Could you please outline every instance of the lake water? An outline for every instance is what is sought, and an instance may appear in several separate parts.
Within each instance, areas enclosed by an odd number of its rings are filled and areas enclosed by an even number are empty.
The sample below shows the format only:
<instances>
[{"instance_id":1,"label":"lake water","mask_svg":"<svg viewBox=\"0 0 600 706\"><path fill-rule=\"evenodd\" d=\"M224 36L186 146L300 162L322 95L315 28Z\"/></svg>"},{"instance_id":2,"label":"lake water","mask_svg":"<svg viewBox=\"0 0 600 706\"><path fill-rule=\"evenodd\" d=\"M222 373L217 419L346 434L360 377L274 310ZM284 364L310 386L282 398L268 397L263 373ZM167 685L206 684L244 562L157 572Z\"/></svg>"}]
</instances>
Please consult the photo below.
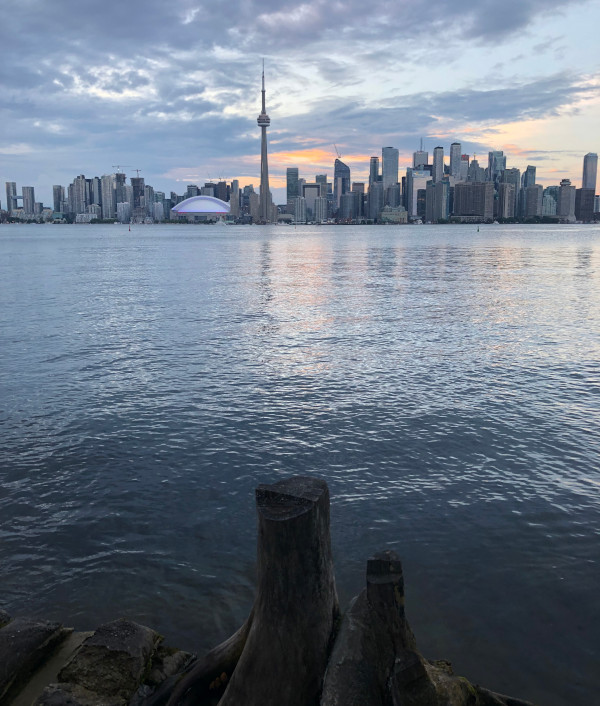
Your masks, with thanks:
<instances>
[{"instance_id":1,"label":"lake water","mask_svg":"<svg viewBox=\"0 0 600 706\"><path fill-rule=\"evenodd\" d=\"M409 619L425 656L451 659L457 672L488 687L548 705L591 705L600 685L600 426L600 226L549 226L299 227L127 226L4 226L0 226L0 605L12 614L44 616L86 630L122 614L157 628L172 644L202 652L229 635L244 619L252 603L255 568L254 486L292 474L315 474L328 480L332 501L332 535L339 593L343 605L363 587L366 560L372 552L393 547L403 559Z\"/></svg>"}]
</instances>

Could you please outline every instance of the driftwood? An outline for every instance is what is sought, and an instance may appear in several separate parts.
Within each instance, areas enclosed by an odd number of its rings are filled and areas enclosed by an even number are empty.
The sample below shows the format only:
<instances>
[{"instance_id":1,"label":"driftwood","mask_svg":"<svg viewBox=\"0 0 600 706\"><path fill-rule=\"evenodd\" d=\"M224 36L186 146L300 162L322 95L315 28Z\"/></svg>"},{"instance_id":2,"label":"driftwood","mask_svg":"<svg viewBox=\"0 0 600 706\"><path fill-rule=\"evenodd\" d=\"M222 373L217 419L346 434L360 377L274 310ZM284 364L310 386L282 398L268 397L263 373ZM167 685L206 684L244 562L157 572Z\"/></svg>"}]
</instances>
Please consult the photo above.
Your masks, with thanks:
<instances>
[{"instance_id":1,"label":"driftwood","mask_svg":"<svg viewBox=\"0 0 600 706\"><path fill-rule=\"evenodd\" d=\"M531 706L528 702L493 693L454 675L448 661L431 662L421 655L404 613L404 588L401 562L395 552L378 553L367 562L367 586L353 601L340 622L329 535L329 495L326 483L316 478L294 477L271 485L260 485L256 491L258 518L258 578L257 595L250 617L238 632L182 674L176 684L166 682L144 706L182 706L367 706Z\"/></svg>"}]
</instances>

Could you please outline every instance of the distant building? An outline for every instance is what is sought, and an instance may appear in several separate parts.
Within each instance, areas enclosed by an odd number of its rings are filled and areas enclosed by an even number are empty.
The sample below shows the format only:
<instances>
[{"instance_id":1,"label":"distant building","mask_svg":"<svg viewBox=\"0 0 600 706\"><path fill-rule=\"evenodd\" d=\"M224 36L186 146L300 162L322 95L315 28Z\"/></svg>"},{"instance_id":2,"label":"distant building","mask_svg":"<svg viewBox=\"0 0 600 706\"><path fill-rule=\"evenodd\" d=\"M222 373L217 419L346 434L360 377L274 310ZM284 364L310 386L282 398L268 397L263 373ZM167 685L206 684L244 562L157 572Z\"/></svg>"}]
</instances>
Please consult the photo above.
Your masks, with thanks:
<instances>
[{"instance_id":1,"label":"distant building","mask_svg":"<svg viewBox=\"0 0 600 706\"><path fill-rule=\"evenodd\" d=\"M432 175L434 183L439 181L443 178L444 174L444 152L443 147L439 146L434 148L433 155L433 173Z\"/></svg>"},{"instance_id":2,"label":"distant building","mask_svg":"<svg viewBox=\"0 0 600 706\"><path fill-rule=\"evenodd\" d=\"M428 163L428 152L423 150L421 146L421 149L413 153L413 169L419 170L424 168Z\"/></svg>"},{"instance_id":3,"label":"distant building","mask_svg":"<svg viewBox=\"0 0 600 706\"><path fill-rule=\"evenodd\" d=\"M467 181L469 168L470 155L466 154L462 154L460 162L460 171L458 181Z\"/></svg>"},{"instance_id":4,"label":"distant building","mask_svg":"<svg viewBox=\"0 0 600 706\"><path fill-rule=\"evenodd\" d=\"M589 153L584 156L583 166L582 185L582 189L591 189L595 195L596 185L597 171L598 157L596 153Z\"/></svg>"},{"instance_id":5,"label":"distant building","mask_svg":"<svg viewBox=\"0 0 600 706\"><path fill-rule=\"evenodd\" d=\"M377 221L384 206L384 197L383 182L379 181L371 185L368 192L368 217L370 220Z\"/></svg>"},{"instance_id":6,"label":"distant building","mask_svg":"<svg viewBox=\"0 0 600 706\"><path fill-rule=\"evenodd\" d=\"M435 223L441 220L447 220L449 216L449 183L447 179L442 179L436 182L432 180L428 181L426 185L426 195L425 218L427 222Z\"/></svg>"},{"instance_id":7,"label":"distant building","mask_svg":"<svg viewBox=\"0 0 600 706\"><path fill-rule=\"evenodd\" d=\"M500 182L498 190L498 202L497 217L504 219L515 218L517 188L514 183Z\"/></svg>"},{"instance_id":8,"label":"distant building","mask_svg":"<svg viewBox=\"0 0 600 706\"><path fill-rule=\"evenodd\" d=\"M390 187L398 183L398 172L399 150L393 147L382 147L382 179L384 191Z\"/></svg>"},{"instance_id":9,"label":"distant building","mask_svg":"<svg viewBox=\"0 0 600 706\"><path fill-rule=\"evenodd\" d=\"M370 158L369 173L369 187L374 183L379 182L379 159L377 156L373 156Z\"/></svg>"},{"instance_id":10,"label":"distant building","mask_svg":"<svg viewBox=\"0 0 600 706\"><path fill-rule=\"evenodd\" d=\"M306 223L307 219L306 201L304 197L297 197L294 201L294 223Z\"/></svg>"},{"instance_id":11,"label":"distant building","mask_svg":"<svg viewBox=\"0 0 600 706\"><path fill-rule=\"evenodd\" d=\"M562 222L575 222L575 204L576 190L569 179L563 179L560 184L557 203L557 215Z\"/></svg>"},{"instance_id":12,"label":"distant building","mask_svg":"<svg viewBox=\"0 0 600 706\"><path fill-rule=\"evenodd\" d=\"M524 217L528 219L538 217L542 215L543 187L538 184L533 184L523 189L525 208Z\"/></svg>"},{"instance_id":13,"label":"distant building","mask_svg":"<svg viewBox=\"0 0 600 706\"><path fill-rule=\"evenodd\" d=\"M418 206L418 190L425 192L427 181L431 180L431 175L429 170L408 168L406 176L406 207L408 214L408 218L413 220L420 217Z\"/></svg>"},{"instance_id":14,"label":"distant building","mask_svg":"<svg viewBox=\"0 0 600 706\"><path fill-rule=\"evenodd\" d=\"M460 220L464 218L471 220L477 219L487 221L493 220L494 191L493 184L489 182L457 183L454 188L453 214Z\"/></svg>"},{"instance_id":15,"label":"distant building","mask_svg":"<svg viewBox=\"0 0 600 706\"><path fill-rule=\"evenodd\" d=\"M34 187L26 186L22 187L23 207L23 211L26 216L33 216L35 212L35 200Z\"/></svg>"},{"instance_id":16,"label":"distant building","mask_svg":"<svg viewBox=\"0 0 600 706\"><path fill-rule=\"evenodd\" d=\"M584 222L589 222L594 220L594 202L595 194L593 189L589 188L586 189L582 188L576 190L575 201L575 216L576 220Z\"/></svg>"},{"instance_id":17,"label":"distant building","mask_svg":"<svg viewBox=\"0 0 600 706\"><path fill-rule=\"evenodd\" d=\"M6 192L6 210L9 216L14 215L13 213L17 208L17 191L16 182L5 182Z\"/></svg>"},{"instance_id":18,"label":"distant building","mask_svg":"<svg viewBox=\"0 0 600 706\"><path fill-rule=\"evenodd\" d=\"M335 159L334 166L334 197L335 207L339 209L341 195L350 191L351 173L349 167L338 158Z\"/></svg>"},{"instance_id":19,"label":"distant building","mask_svg":"<svg viewBox=\"0 0 600 706\"><path fill-rule=\"evenodd\" d=\"M486 172L484 168L479 166L478 160L474 158L470 163L468 171L468 182L474 182L481 183L486 180Z\"/></svg>"},{"instance_id":20,"label":"distant building","mask_svg":"<svg viewBox=\"0 0 600 706\"><path fill-rule=\"evenodd\" d=\"M455 142L450 145L450 175L454 177L457 181L461 181L461 151L462 147L461 143Z\"/></svg>"},{"instance_id":21,"label":"distant building","mask_svg":"<svg viewBox=\"0 0 600 706\"><path fill-rule=\"evenodd\" d=\"M503 151L490 151L488 154L488 166L486 174L486 180L495 183L498 181L500 173L506 169L506 158L503 153Z\"/></svg>"}]
</instances>

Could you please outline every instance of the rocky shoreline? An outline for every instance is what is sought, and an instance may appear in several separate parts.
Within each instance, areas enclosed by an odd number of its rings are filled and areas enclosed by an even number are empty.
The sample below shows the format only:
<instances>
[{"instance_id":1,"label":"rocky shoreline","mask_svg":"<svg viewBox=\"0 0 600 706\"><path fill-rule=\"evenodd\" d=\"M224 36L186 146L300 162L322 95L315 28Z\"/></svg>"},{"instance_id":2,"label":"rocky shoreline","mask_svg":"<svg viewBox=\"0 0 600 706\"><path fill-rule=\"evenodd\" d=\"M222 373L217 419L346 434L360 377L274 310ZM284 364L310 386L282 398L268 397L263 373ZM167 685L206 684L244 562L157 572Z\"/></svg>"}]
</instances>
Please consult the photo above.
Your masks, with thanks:
<instances>
[{"instance_id":1,"label":"rocky shoreline","mask_svg":"<svg viewBox=\"0 0 600 706\"><path fill-rule=\"evenodd\" d=\"M319 706L531 706L529 702L490 691L454 674L449 662L428 660L421 655L405 615L402 565L396 553L387 551L376 555L367 562L366 586L342 615L338 608L329 538L329 495L326 483L316 478L292 477L274 485L257 487L258 535L258 582L256 602L248 619L234 635L202 657L164 645L162 637L154 630L123 618L104 624L92 632L77 632L58 623L11 616L0 610L0 704L8 706Z\"/></svg>"}]
</instances>

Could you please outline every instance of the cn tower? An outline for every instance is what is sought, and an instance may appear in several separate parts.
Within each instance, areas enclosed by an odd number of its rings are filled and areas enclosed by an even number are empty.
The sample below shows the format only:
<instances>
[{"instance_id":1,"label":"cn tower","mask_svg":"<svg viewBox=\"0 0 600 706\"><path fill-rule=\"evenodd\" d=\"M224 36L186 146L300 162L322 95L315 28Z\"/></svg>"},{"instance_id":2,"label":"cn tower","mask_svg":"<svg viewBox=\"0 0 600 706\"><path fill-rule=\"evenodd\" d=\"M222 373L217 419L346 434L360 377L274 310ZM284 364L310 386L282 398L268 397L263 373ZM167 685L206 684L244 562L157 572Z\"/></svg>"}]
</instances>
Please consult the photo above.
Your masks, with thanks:
<instances>
[{"instance_id":1,"label":"cn tower","mask_svg":"<svg viewBox=\"0 0 600 706\"><path fill-rule=\"evenodd\" d=\"M269 223L271 220L270 196L268 170L267 147L267 128L270 124L270 119L266 112L265 93L264 60L263 60L262 83L262 110L258 117L257 121L258 125L261 129L261 178L260 191L259 220L263 223Z\"/></svg>"}]
</instances>

